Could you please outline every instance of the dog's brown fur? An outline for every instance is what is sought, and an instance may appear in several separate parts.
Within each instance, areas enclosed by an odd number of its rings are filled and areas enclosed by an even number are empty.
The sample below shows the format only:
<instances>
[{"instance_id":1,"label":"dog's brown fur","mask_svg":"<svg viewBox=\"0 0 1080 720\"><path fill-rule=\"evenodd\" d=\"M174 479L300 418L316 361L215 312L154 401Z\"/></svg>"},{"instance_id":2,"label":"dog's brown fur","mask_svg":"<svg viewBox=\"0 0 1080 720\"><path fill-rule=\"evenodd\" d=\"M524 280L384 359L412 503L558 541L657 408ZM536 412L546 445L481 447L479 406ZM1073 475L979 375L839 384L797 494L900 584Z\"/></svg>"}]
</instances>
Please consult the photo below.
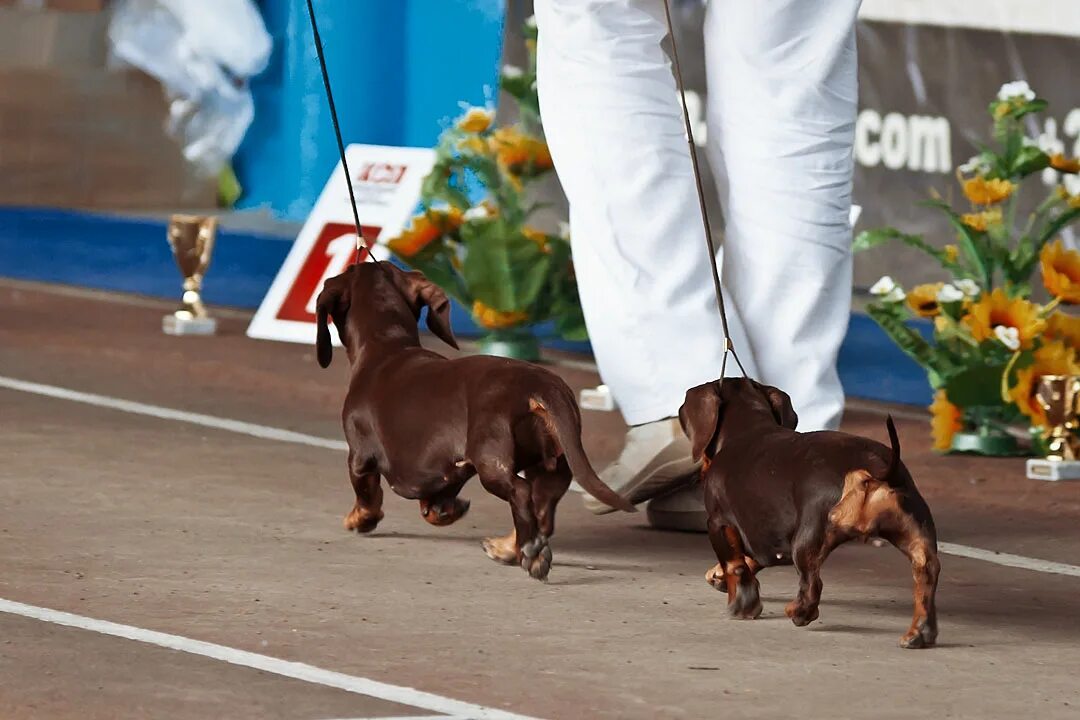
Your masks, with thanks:
<instances>
[{"instance_id":1,"label":"dog's brown fur","mask_svg":"<svg viewBox=\"0 0 1080 720\"><path fill-rule=\"evenodd\" d=\"M581 423L573 392L556 374L534 364L482 355L450 360L420 346L417 324L422 307L428 307L428 329L451 346L458 348L449 324L449 302L443 291L418 272L405 272L388 263L354 265L340 275L327 280L317 300L317 357L322 368L331 364L332 346L327 321L332 319L350 359L352 376L343 411L343 425L349 448L349 471L357 501L345 520L345 528L365 533L373 531L383 517L381 478L401 497L420 500L421 515L432 525L448 525L463 517L469 505L457 497L464 484L476 473L486 490L511 504L514 530L508 537L487 539L483 547L494 560L520 564L533 578L546 579L552 562L549 540L554 532L555 507L574 477L591 494L619 510L633 511L634 507L604 484L592 469L580 443Z\"/></svg>"},{"instance_id":2,"label":"dog's brown fur","mask_svg":"<svg viewBox=\"0 0 1080 720\"><path fill-rule=\"evenodd\" d=\"M935 597L939 566L934 519L900 458L899 442L891 417L887 421L892 449L871 440L839 432L795 432L798 419L785 392L740 377L691 388L679 413L696 459L710 459L702 473L710 539L719 561L705 576L710 585L727 591L729 611L738 618L755 619L762 610L756 573L766 566L795 564L801 581L797 596L786 608L786 615L799 627L817 619L821 589L820 568L831 551L848 540L880 537L892 543L911 560L914 583L914 619L900 643L905 649L933 646L937 636Z\"/></svg>"}]
</instances>

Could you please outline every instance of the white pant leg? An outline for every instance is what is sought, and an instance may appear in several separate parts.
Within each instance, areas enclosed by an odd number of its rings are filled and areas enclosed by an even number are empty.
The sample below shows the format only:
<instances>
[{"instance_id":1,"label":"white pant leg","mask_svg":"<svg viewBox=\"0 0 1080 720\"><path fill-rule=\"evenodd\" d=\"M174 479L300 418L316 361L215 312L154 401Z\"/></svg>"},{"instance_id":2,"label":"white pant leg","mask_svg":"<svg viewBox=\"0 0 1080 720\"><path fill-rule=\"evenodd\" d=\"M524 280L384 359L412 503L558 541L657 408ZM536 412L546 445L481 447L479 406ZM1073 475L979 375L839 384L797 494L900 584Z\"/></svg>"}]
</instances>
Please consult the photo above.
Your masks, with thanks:
<instances>
[{"instance_id":1,"label":"white pant leg","mask_svg":"<svg viewBox=\"0 0 1080 720\"><path fill-rule=\"evenodd\" d=\"M836 357L848 324L851 296L851 247L850 210L853 167L852 152L857 103L857 68L854 26L860 0L711 0L705 26L709 88L710 149L725 212L725 285L747 328L761 380L789 392L804 430L836 427L843 409L843 392L836 370Z\"/></svg>"},{"instance_id":2,"label":"white pant leg","mask_svg":"<svg viewBox=\"0 0 1080 720\"><path fill-rule=\"evenodd\" d=\"M682 118L670 64L660 45L667 32L661 0L537 0L535 4L539 29L538 82L545 130L558 174L571 205L573 249L583 307L599 369L630 425L675 416L688 388L719 377L723 342ZM756 371L737 312L731 311L732 336L749 373Z\"/></svg>"}]
</instances>

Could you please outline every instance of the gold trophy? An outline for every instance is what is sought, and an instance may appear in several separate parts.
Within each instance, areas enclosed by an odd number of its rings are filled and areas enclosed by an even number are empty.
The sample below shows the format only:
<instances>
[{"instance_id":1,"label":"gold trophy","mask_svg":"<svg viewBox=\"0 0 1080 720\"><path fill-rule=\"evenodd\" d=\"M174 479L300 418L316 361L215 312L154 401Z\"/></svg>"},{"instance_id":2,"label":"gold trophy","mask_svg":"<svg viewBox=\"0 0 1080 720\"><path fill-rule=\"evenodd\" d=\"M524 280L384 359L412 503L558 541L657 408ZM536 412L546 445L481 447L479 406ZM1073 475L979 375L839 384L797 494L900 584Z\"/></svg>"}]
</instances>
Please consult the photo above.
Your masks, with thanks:
<instances>
[{"instance_id":1,"label":"gold trophy","mask_svg":"<svg viewBox=\"0 0 1080 720\"><path fill-rule=\"evenodd\" d=\"M216 330L216 320L209 315L201 299L202 282L210 261L214 245L218 219L212 217L185 215L173 215L168 226L168 240L181 273L184 279L183 286L182 307L163 319L163 331L170 335L213 335Z\"/></svg>"},{"instance_id":2,"label":"gold trophy","mask_svg":"<svg viewBox=\"0 0 1080 720\"><path fill-rule=\"evenodd\" d=\"M1038 378L1034 398L1046 415L1049 428L1042 433L1048 448L1047 457L1027 460L1028 478L1054 481L1080 479L1080 440L1075 433L1080 426L1080 375L1045 375Z\"/></svg>"}]
</instances>

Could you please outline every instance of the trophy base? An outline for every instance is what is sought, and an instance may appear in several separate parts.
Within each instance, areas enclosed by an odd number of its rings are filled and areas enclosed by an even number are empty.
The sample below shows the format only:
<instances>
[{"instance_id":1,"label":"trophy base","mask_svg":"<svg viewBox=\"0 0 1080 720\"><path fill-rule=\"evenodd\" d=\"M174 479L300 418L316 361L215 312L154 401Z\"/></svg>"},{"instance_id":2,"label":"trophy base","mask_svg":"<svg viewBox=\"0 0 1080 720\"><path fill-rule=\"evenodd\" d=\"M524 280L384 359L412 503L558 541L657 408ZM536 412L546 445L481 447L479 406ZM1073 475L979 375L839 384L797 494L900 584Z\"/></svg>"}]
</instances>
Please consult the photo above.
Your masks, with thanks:
<instances>
[{"instance_id":1,"label":"trophy base","mask_svg":"<svg viewBox=\"0 0 1080 720\"><path fill-rule=\"evenodd\" d=\"M212 318L180 317L174 314L163 316L162 329L165 334L175 336L206 336L215 334L217 325L216 320Z\"/></svg>"},{"instance_id":2,"label":"trophy base","mask_svg":"<svg viewBox=\"0 0 1080 720\"><path fill-rule=\"evenodd\" d=\"M1080 461L1060 460L1050 460L1043 458L1033 458L1026 461L1027 478L1035 480L1057 481L1080 480Z\"/></svg>"}]
</instances>

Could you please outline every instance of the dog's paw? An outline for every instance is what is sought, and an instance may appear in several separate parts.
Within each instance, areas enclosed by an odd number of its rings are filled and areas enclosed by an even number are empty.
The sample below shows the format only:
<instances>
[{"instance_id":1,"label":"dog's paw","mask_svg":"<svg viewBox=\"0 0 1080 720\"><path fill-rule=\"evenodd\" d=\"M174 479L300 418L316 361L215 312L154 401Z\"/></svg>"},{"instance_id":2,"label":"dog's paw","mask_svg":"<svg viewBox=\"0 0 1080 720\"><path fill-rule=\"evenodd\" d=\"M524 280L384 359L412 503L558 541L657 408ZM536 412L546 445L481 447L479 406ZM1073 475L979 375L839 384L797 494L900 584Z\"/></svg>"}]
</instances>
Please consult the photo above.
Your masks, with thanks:
<instances>
[{"instance_id":1,"label":"dog's paw","mask_svg":"<svg viewBox=\"0 0 1080 720\"><path fill-rule=\"evenodd\" d=\"M454 498L449 502L438 504L429 504L425 501L420 501L420 508L423 519L434 526L448 526L459 520L466 515L470 507L470 501Z\"/></svg>"},{"instance_id":2,"label":"dog's paw","mask_svg":"<svg viewBox=\"0 0 1080 720\"><path fill-rule=\"evenodd\" d=\"M521 565L534 579L546 581L552 562L552 552L547 538L539 533L533 540L526 543L521 549Z\"/></svg>"},{"instance_id":3,"label":"dog's paw","mask_svg":"<svg viewBox=\"0 0 1080 720\"><path fill-rule=\"evenodd\" d=\"M937 630L924 623L918 627L912 627L900 640L900 647L906 649L921 649L931 647L936 643Z\"/></svg>"},{"instance_id":4,"label":"dog's paw","mask_svg":"<svg viewBox=\"0 0 1080 720\"><path fill-rule=\"evenodd\" d=\"M360 508L354 507L352 511L345 517L343 524L346 530L353 531L363 534L372 532L383 518L384 514L381 510L374 512L367 511Z\"/></svg>"},{"instance_id":5,"label":"dog's paw","mask_svg":"<svg viewBox=\"0 0 1080 720\"><path fill-rule=\"evenodd\" d=\"M796 600L792 600L785 608L785 614L793 623L796 627L804 627L819 618L819 610L817 606L809 608L805 607Z\"/></svg>"},{"instance_id":6,"label":"dog's paw","mask_svg":"<svg viewBox=\"0 0 1080 720\"><path fill-rule=\"evenodd\" d=\"M518 560L518 554L516 544L516 533L512 531L511 533L504 537L493 537L485 538L482 543L483 548L488 557L497 562L510 565L515 564Z\"/></svg>"},{"instance_id":7,"label":"dog's paw","mask_svg":"<svg viewBox=\"0 0 1080 720\"><path fill-rule=\"evenodd\" d=\"M722 592L727 592L727 585L724 571L722 565L718 563L714 567L709 569L705 574L706 582L715 589Z\"/></svg>"}]
</instances>

